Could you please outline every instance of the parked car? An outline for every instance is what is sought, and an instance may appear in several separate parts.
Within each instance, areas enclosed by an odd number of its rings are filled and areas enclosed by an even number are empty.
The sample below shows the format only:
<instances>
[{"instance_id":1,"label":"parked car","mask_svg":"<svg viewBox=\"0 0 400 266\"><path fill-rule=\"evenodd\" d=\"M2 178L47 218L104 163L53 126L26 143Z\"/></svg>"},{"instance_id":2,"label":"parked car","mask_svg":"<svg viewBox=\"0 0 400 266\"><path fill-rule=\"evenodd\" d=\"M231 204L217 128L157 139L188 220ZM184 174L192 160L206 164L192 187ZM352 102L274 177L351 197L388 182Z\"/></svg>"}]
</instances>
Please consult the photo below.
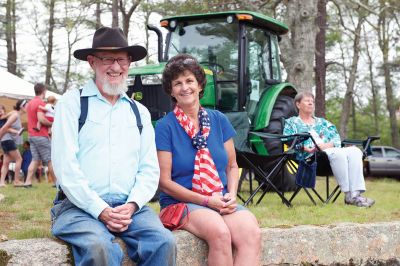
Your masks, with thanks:
<instances>
[{"instance_id":1,"label":"parked car","mask_svg":"<svg viewBox=\"0 0 400 266\"><path fill-rule=\"evenodd\" d=\"M368 156L366 160L365 170L367 175L373 176L394 177L400 179L400 150L393 147L385 146L371 146L372 155Z\"/></svg>"}]
</instances>

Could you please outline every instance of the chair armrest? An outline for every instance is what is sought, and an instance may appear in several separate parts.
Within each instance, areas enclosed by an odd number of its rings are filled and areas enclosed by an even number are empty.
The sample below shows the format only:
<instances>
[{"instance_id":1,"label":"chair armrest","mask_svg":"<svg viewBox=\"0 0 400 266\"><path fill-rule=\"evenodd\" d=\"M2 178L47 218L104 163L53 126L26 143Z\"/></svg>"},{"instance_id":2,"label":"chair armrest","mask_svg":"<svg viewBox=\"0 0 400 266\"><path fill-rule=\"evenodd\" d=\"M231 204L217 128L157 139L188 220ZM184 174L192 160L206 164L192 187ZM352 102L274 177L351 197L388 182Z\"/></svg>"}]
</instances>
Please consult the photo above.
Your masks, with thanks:
<instances>
[{"instance_id":1,"label":"chair armrest","mask_svg":"<svg viewBox=\"0 0 400 266\"><path fill-rule=\"evenodd\" d=\"M270 138L271 139L279 139L284 138L287 136L280 134L276 134L263 132L251 131L249 133L260 137L266 139Z\"/></svg>"},{"instance_id":2,"label":"chair armrest","mask_svg":"<svg viewBox=\"0 0 400 266\"><path fill-rule=\"evenodd\" d=\"M289 150L294 149L298 149L300 144L309 138L311 138L314 143L316 143L310 134L311 133L298 133L291 135L274 134L270 133L262 132L251 131L249 133L260 137L266 139L279 139L282 143L290 142L290 145Z\"/></svg>"},{"instance_id":3,"label":"chair armrest","mask_svg":"<svg viewBox=\"0 0 400 266\"><path fill-rule=\"evenodd\" d=\"M362 140L346 139L342 141L342 146L349 145L357 145L362 147L363 156L364 158L367 156L372 154L370 146L373 141L378 140L381 138L378 136L368 136L366 139Z\"/></svg>"}]
</instances>

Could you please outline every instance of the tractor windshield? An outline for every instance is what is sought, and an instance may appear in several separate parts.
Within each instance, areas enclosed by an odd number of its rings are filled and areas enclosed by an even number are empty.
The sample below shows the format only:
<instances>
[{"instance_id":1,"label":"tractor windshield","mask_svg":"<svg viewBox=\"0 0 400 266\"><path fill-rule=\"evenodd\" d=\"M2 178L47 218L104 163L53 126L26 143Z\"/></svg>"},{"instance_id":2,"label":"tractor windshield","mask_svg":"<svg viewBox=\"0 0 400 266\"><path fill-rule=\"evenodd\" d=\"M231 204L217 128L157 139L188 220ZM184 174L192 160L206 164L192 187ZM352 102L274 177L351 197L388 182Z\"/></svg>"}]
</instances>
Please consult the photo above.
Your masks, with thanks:
<instances>
[{"instance_id":1,"label":"tractor windshield","mask_svg":"<svg viewBox=\"0 0 400 266\"><path fill-rule=\"evenodd\" d=\"M272 34L265 30L253 27L247 27L246 33L248 50L247 53L247 66L249 77L250 93L246 105L249 116L252 119L255 113L257 105L263 94L271 85L280 83L280 66L279 55L278 40L277 36Z\"/></svg>"},{"instance_id":2,"label":"tractor windshield","mask_svg":"<svg viewBox=\"0 0 400 266\"><path fill-rule=\"evenodd\" d=\"M198 20L181 22L171 31L167 53L169 58L181 53L189 54L195 57L205 67L213 70L217 84L217 98L219 109L228 111L237 110L238 76L238 23L227 23L225 19L214 19L212 20Z\"/></svg>"}]
</instances>

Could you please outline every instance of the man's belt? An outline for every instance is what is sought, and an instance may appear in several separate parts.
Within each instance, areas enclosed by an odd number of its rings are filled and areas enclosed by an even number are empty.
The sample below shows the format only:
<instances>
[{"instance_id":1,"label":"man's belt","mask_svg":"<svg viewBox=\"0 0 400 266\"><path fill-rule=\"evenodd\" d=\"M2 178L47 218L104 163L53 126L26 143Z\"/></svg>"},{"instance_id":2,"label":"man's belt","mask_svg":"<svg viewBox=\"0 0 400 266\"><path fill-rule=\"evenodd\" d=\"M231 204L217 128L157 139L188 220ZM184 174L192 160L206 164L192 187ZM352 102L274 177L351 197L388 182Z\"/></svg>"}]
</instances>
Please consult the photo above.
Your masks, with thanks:
<instances>
[{"instance_id":1,"label":"man's belt","mask_svg":"<svg viewBox=\"0 0 400 266\"><path fill-rule=\"evenodd\" d=\"M61 201L67 198L67 197L64 192L63 192L61 188L59 188L57 195L57 200L60 201Z\"/></svg>"}]
</instances>

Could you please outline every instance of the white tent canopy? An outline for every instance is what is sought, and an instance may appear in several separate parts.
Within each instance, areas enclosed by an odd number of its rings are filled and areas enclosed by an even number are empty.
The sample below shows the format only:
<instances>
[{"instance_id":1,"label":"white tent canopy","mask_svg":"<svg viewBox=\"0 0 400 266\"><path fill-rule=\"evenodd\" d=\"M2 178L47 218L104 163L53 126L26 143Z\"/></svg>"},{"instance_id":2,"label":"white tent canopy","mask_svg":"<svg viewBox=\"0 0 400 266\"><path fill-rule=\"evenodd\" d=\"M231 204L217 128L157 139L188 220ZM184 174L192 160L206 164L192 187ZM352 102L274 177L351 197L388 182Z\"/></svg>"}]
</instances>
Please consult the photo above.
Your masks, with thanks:
<instances>
[{"instance_id":1,"label":"white tent canopy","mask_svg":"<svg viewBox=\"0 0 400 266\"><path fill-rule=\"evenodd\" d=\"M20 99L27 98L31 98L35 97L34 90L34 84L31 83L22 79L17 76L12 74L1 68L0 69L0 97L5 96L11 98ZM57 98L57 99L61 97L61 95L47 90L46 97L53 96Z\"/></svg>"}]
</instances>

